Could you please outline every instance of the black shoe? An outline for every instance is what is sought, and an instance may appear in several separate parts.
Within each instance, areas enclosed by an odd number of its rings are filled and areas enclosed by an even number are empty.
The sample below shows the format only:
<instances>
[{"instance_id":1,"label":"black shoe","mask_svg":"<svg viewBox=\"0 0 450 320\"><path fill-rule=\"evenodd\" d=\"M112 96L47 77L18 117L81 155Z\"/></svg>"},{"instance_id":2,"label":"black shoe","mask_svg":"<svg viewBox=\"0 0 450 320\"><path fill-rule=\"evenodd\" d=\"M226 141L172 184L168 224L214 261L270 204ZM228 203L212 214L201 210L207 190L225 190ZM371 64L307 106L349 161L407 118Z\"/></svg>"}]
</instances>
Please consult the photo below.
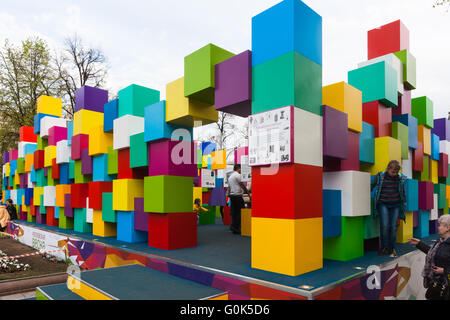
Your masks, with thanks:
<instances>
[{"instance_id":1,"label":"black shoe","mask_svg":"<svg viewBox=\"0 0 450 320\"><path fill-rule=\"evenodd\" d=\"M394 249L390 249L389 256L394 258L398 256L396 250Z\"/></svg>"}]
</instances>

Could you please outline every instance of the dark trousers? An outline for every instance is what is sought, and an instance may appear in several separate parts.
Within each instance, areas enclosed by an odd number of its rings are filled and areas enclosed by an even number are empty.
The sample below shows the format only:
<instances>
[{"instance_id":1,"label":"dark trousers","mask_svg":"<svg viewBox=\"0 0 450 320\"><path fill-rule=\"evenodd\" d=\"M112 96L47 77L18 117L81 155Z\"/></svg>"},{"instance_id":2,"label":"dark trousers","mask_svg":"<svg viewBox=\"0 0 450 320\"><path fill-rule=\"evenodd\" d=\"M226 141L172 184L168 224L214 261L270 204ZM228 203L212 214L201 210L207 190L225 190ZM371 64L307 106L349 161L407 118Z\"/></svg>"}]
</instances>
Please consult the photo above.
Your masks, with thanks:
<instances>
[{"instance_id":1,"label":"dark trousers","mask_svg":"<svg viewBox=\"0 0 450 320\"><path fill-rule=\"evenodd\" d=\"M400 204L387 204L380 202L378 204L378 209L380 220L380 238L382 247L385 248L391 249L395 248L398 227L397 223L398 221L401 208Z\"/></svg>"},{"instance_id":2,"label":"dark trousers","mask_svg":"<svg viewBox=\"0 0 450 320\"><path fill-rule=\"evenodd\" d=\"M241 231L241 210L244 206L244 201L242 196L230 196L231 205L230 210L231 220L232 218L230 229L231 231L240 233Z\"/></svg>"}]
</instances>

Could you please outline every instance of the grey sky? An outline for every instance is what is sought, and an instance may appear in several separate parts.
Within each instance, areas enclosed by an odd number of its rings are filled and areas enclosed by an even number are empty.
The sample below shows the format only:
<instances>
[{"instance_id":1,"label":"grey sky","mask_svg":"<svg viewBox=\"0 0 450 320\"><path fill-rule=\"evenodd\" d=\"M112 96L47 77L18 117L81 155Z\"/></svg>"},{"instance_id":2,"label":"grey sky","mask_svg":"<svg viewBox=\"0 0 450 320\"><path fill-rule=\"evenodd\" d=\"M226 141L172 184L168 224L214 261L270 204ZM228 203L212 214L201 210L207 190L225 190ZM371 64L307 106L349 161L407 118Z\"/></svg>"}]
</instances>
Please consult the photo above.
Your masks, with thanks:
<instances>
[{"instance_id":1,"label":"grey sky","mask_svg":"<svg viewBox=\"0 0 450 320\"><path fill-rule=\"evenodd\" d=\"M3 1L0 11L0 42L7 38L16 42L37 34L47 40L52 48L60 47L64 38L76 32L88 44L103 49L109 59L110 71L108 83L111 90L116 91L132 83L143 85L159 90L165 98L165 84L183 76L183 57L210 42L236 53L251 49L251 17L279 2L279 0L167 0L163 1L149 0L106 1L102 0L57 0L23 0ZM413 93L413 97L428 95L435 103L435 118L446 117L450 107L448 87L450 83L449 53L450 49L450 13L441 8L432 9L433 0L304 0L323 17L324 85L347 80L347 72L357 67L358 63L367 59L367 31L400 18L410 30L412 54L416 56L418 67L418 88Z\"/></svg>"}]
</instances>

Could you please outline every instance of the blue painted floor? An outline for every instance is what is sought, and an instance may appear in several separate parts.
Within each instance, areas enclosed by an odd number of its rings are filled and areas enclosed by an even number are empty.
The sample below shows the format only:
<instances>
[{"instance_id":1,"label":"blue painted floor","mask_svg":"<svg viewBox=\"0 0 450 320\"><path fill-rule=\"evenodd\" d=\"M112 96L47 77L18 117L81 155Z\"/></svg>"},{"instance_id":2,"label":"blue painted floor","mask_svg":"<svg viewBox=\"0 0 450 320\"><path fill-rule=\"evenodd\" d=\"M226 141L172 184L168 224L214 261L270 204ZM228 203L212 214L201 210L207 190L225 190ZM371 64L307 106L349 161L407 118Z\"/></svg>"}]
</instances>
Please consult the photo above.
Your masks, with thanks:
<instances>
[{"instance_id":1,"label":"blue painted floor","mask_svg":"<svg viewBox=\"0 0 450 320\"><path fill-rule=\"evenodd\" d=\"M149 248L146 242L134 244L118 241L114 238L103 238L84 233L78 233L71 230L64 230L54 227L19 221L23 224L36 227L89 241L94 241L125 249L155 255L193 264L225 271L229 273L246 276L295 288L305 285L311 286L313 290L342 280L353 276L373 265L381 265L394 260L394 258L378 256L377 252L373 251L367 252L365 256L348 262L343 262L324 260L324 268L319 270L295 277L283 275L251 268L251 238L232 234L219 220L217 225L198 226L198 244L197 248L191 248L171 251ZM408 244L397 244L397 251L400 257L417 249ZM436 234L423 240L429 243L438 238ZM364 268L359 270L355 267Z\"/></svg>"}]
</instances>

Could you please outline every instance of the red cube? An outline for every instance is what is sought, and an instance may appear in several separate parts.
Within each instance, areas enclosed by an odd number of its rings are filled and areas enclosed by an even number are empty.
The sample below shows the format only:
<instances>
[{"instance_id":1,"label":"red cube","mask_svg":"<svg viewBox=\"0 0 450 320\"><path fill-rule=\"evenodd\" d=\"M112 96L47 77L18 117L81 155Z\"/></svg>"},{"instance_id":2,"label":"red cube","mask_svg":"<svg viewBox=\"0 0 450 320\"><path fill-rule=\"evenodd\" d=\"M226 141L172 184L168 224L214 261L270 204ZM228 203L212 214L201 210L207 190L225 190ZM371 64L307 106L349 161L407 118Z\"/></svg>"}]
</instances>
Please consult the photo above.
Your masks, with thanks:
<instances>
[{"instance_id":1,"label":"red cube","mask_svg":"<svg viewBox=\"0 0 450 320\"><path fill-rule=\"evenodd\" d=\"M55 212L55 208L53 207L46 207L46 213L47 217L46 222L47 226L51 226L58 227L59 225L59 219L56 219L54 214Z\"/></svg>"},{"instance_id":2,"label":"red cube","mask_svg":"<svg viewBox=\"0 0 450 320\"><path fill-rule=\"evenodd\" d=\"M118 179L143 179L147 174L148 169L146 167L138 168L131 168L130 165L130 149L128 148L124 148L126 149L118 150Z\"/></svg>"},{"instance_id":3,"label":"red cube","mask_svg":"<svg viewBox=\"0 0 450 320\"><path fill-rule=\"evenodd\" d=\"M434 186L433 182L427 181L419 181L419 210L432 210L434 207Z\"/></svg>"},{"instance_id":4,"label":"red cube","mask_svg":"<svg viewBox=\"0 0 450 320\"><path fill-rule=\"evenodd\" d=\"M89 194L89 187L87 183L80 183L78 184L72 184L71 187L71 203L70 203L72 208L86 208L86 201Z\"/></svg>"},{"instance_id":5,"label":"red cube","mask_svg":"<svg viewBox=\"0 0 450 320\"><path fill-rule=\"evenodd\" d=\"M448 155L445 153L441 153L440 155L440 159L438 165L438 176L442 178L447 178L448 176Z\"/></svg>"},{"instance_id":6,"label":"red cube","mask_svg":"<svg viewBox=\"0 0 450 320\"><path fill-rule=\"evenodd\" d=\"M359 133L348 130L347 136L348 142L347 152L348 154L347 159L342 159L330 158L328 157L324 159L324 166L323 171L331 172L334 171L359 171L360 167L359 138Z\"/></svg>"},{"instance_id":7,"label":"red cube","mask_svg":"<svg viewBox=\"0 0 450 320\"><path fill-rule=\"evenodd\" d=\"M222 220L223 224L228 226L231 225L231 215L230 210L231 208L227 206L226 205L223 209L223 216Z\"/></svg>"},{"instance_id":8,"label":"red cube","mask_svg":"<svg viewBox=\"0 0 450 320\"><path fill-rule=\"evenodd\" d=\"M209 204L209 201L211 196L211 192L203 192L202 195L202 204Z\"/></svg>"},{"instance_id":9,"label":"red cube","mask_svg":"<svg viewBox=\"0 0 450 320\"><path fill-rule=\"evenodd\" d=\"M385 55L407 49L409 51L409 31L401 21L399 20L393 22L372 30L368 31L368 60L373 59Z\"/></svg>"},{"instance_id":10,"label":"red cube","mask_svg":"<svg viewBox=\"0 0 450 320\"><path fill-rule=\"evenodd\" d=\"M89 135L84 134L80 134L72 137L71 142L71 159L74 160L80 160L81 158L81 151L84 149L88 149L89 147Z\"/></svg>"},{"instance_id":11,"label":"red cube","mask_svg":"<svg viewBox=\"0 0 450 320\"><path fill-rule=\"evenodd\" d=\"M101 181L97 182L90 182L88 187L89 193L89 208L92 209L97 210L101 210L102 208L102 194L105 193L109 193L113 192L113 182L111 181L107 182Z\"/></svg>"},{"instance_id":12,"label":"red cube","mask_svg":"<svg viewBox=\"0 0 450 320\"><path fill-rule=\"evenodd\" d=\"M52 179L59 179L60 177L60 173L59 166L56 162L56 159L53 159L52 162Z\"/></svg>"},{"instance_id":13,"label":"red cube","mask_svg":"<svg viewBox=\"0 0 450 320\"><path fill-rule=\"evenodd\" d=\"M323 171L322 167L298 164L292 164L288 165L280 165L277 175L264 175L263 168L257 167L252 168L252 217L284 219L305 219L322 217L323 203L322 199ZM271 201L277 199L274 203Z\"/></svg>"},{"instance_id":14,"label":"red cube","mask_svg":"<svg viewBox=\"0 0 450 320\"><path fill-rule=\"evenodd\" d=\"M423 150L423 146L422 142L418 142L418 146L417 149L413 150L412 163L412 170L417 172L421 172L424 170L423 161L424 157Z\"/></svg>"},{"instance_id":15,"label":"red cube","mask_svg":"<svg viewBox=\"0 0 450 320\"><path fill-rule=\"evenodd\" d=\"M36 214L35 205L30 205L30 215L32 216L36 216ZM33 203L33 201L30 202Z\"/></svg>"},{"instance_id":16,"label":"red cube","mask_svg":"<svg viewBox=\"0 0 450 320\"><path fill-rule=\"evenodd\" d=\"M37 141L37 136L38 135L34 134L34 127L33 127L24 126L19 129L20 138L19 136L19 141L22 142L29 142L36 143Z\"/></svg>"},{"instance_id":17,"label":"red cube","mask_svg":"<svg viewBox=\"0 0 450 320\"><path fill-rule=\"evenodd\" d=\"M162 214L150 213L148 216L148 236L148 245L151 247L166 250L173 250L193 247L197 247L197 214L194 212L190 212L186 213L176 213Z\"/></svg>"},{"instance_id":18,"label":"red cube","mask_svg":"<svg viewBox=\"0 0 450 320\"><path fill-rule=\"evenodd\" d=\"M363 103L363 121L372 125L375 127L375 136L376 138L380 137L391 136L392 109L392 108L387 107L378 101L372 101L374 102Z\"/></svg>"},{"instance_id":19,"label":"red cube","mask_svg":"<svg viewBox=\"0 0 450 320\"><path fill-rule=\"evenodd\" d=\"M45 162L45 154L44 150L36 150L34 153L34 161L33 166L34 170L41 169L43 169L45 165L44 160Z\"/></svg>"}]
</instances>

